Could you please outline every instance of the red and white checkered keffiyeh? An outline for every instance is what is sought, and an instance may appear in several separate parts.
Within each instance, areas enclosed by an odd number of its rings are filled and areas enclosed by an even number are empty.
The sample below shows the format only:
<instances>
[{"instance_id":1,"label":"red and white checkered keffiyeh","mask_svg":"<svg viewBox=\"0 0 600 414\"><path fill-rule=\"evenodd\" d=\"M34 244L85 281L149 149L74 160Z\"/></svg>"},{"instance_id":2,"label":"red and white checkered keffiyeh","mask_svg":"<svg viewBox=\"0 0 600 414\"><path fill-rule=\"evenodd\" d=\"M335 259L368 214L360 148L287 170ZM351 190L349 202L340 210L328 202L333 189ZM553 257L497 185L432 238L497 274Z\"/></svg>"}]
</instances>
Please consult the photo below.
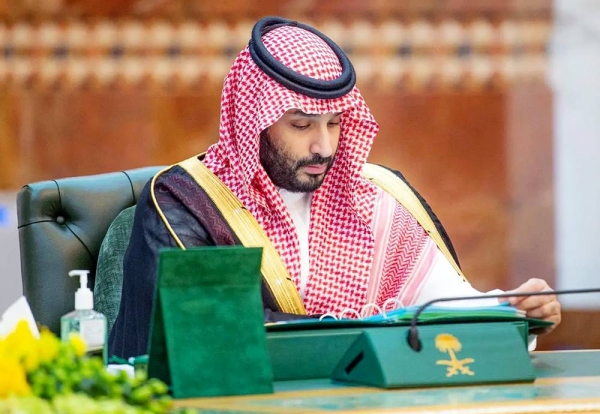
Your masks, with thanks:
<instances>
[{"instance_id":1,"label":"red and white checkered keffiyeh","mask_svg":"<svg viewBox=\"0 0 600 414\"><path fill-rule=\"evenodd\" d=\"M219 177L245 205L261 225L281 256L296 286L300 286L300 247L293 221L281 197L259 161L259 134L274 123L289 109L299 109L308 114L319 114L341 112L341 135L334 163L320 188L314 192L311 207L309 236L310 268L304 303L308 314L337 313L346 308L360 309L366 302L375 253L375 235L372 227L377 200L382 197L379 189L361 177L361 171L378 130L378 126L357 88L338 99L315 99L291 91L266 75L253 61L246 47L238 56L225 80L221 102L220 135L218 143L210 147L204 159L205 165ZM298 27L282 26L263 35L263 42L273 56L288 67L309 77L325 80L335 79L341 74L339 59L321 38ZM384 246L386 265L381 266L388 274L380 276L384 299L397 296L401 283L390 289L390 280L401 280L410 269L410 263L406 266L388 265L396 261L398 247ZM401 238L396 232L390 240L396 245ZM410 228L421 227L411 221Z\"/></svg>"}]
</instances>

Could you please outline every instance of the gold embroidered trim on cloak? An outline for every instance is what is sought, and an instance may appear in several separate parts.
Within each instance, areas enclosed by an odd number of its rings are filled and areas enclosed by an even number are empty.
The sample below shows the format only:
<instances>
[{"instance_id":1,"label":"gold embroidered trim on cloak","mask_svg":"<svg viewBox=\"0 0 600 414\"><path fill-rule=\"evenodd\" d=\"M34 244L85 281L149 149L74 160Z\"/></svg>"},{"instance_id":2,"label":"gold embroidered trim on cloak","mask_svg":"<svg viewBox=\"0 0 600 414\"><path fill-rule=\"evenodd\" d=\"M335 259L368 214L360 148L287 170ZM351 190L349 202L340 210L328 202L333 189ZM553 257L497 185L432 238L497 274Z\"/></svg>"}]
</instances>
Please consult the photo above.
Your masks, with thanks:
<instances>
[{"instance_id":1,"label":"gold embroidered trim on cloak","mask_svg":"<svg viewBox=\"0 0 600 414\"><path fill-rule=\"evenodd\" d=\"M161 174L167 171L173 167L171 165L155 174L151 181L150 192L152 200L157 211L160 217L167 228L167 229L177 244L182 250L186 250L186 248L181 241L171 226L159 205L156 199L155 193L154 189L156 180Z\"/></svg>"},{"instance_id":2,"label":"gold embroidered trim on cloak","mask_svg":"<svg viewBox=\"0 0 600 414\"><path fill-rule=\"evenodd\" d=\"M243 205L237 197L196 157L192 157L177 164L183 168L209 196L244 246L263 248L263 258L261 264L261 272L269 289L272 293L274 298L283 312L305 315L306 313L302 300L280 256L260 225L252 215Z\"/></svg>"},{"instance_id":3,"label":"gold embroidered trim on cloak","mask_svg":"<svg viewBox=\"0 0 600 414\"><path fill-rule=\"evenodd\" d=\"M363 168L362 176L369 180L392 196L413 215L418 222L426 231L436 244L438 248L448 260L459 275L465 280L467 280L448 249L432 219L416 195L408 185L391 171L385 168L372 164L366 163Z\"/></svg>"}]
</instances>

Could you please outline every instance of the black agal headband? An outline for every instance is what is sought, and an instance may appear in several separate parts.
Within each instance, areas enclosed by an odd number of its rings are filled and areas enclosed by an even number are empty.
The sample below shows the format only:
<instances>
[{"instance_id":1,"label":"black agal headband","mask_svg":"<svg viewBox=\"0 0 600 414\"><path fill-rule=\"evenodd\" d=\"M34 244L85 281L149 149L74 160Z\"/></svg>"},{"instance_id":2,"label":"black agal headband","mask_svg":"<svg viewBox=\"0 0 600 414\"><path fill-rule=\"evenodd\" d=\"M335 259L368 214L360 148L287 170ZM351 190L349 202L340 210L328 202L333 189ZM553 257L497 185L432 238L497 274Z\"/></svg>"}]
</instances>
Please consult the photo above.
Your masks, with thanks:
<instances>
[{"instance_id":1,"label":"black agal headband","mask_svg":"<svg viewBox=\"0 0 600 414\"><path fill-rule=\"evenodd\" d=\"M249 45L249 52L255 64L270 77L287 88L294 91L313 98L324 99L331 99L343 96L352 90L356 82L356 77L354 69L349 59L342 49L328 37L314 28L304 24L278 17L265 17L257 22L253 28ZM268 32L282 26L289 26L301 28L318 36L330 47L339 59L342 69L342 73L338 78L331 80L314 79L294 71L277 60L267 49L262 40L262 36Z\"/></svg>"}]
</instances>

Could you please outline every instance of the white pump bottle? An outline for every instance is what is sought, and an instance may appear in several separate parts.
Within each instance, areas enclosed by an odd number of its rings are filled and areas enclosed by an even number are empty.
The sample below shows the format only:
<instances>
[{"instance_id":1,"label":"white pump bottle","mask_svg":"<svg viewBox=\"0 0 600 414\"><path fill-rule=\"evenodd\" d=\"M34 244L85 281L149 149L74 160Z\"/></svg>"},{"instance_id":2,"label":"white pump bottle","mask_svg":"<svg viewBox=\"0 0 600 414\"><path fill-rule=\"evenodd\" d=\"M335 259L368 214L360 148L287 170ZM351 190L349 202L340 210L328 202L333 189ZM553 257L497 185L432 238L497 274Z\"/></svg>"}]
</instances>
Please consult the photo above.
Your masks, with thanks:
<instances>
[{"instance_id":1,"label":"white pump bottle","mask_svg":"<svg viewBox=\"0 0 600 414\"><path fill-rule=\"evenodd\" d=\"M107 339L107 322L106 317L102 314L93 310L93 292L87 287L89 270L73 270L69 272L69 277L79 276L80 280L80 285L75 294L75 310L62 316L61 319L61 339L66 342L72 334L77 334L83 339L86 344L87 354L97 355L101 355L106 365L107 357L106 345Z\"/></svg>"}]
</instances>

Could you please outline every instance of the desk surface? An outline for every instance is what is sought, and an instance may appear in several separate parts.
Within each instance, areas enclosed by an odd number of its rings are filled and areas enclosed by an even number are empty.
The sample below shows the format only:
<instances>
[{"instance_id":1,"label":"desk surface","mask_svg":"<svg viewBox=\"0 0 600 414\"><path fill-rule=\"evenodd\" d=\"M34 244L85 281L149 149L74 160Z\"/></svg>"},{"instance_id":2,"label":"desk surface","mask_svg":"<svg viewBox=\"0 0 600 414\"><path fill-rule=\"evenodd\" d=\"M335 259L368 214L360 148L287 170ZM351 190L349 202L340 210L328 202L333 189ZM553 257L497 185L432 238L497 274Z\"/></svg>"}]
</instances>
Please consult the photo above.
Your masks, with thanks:
<instances>
[{"instance_id":1,"label":"desk surface","mask_svg":"<svg viewBox=\"0 0 600 414\"><path fill-rule=\"evenodd\" d=\"M600 350L594 351L543 352L532 352L532 359L536 372L537 380L533 383L411 389L407 390L391 390L336 384L328 380L291 381L275 383L275 394L235 397L226 397L180 400L176 402L177 407L197 408L199 413L235 413L239 414L262 413L370 413L481 413L492 414L517 413L600 412Z\"/></svg>"}]
</instances>

